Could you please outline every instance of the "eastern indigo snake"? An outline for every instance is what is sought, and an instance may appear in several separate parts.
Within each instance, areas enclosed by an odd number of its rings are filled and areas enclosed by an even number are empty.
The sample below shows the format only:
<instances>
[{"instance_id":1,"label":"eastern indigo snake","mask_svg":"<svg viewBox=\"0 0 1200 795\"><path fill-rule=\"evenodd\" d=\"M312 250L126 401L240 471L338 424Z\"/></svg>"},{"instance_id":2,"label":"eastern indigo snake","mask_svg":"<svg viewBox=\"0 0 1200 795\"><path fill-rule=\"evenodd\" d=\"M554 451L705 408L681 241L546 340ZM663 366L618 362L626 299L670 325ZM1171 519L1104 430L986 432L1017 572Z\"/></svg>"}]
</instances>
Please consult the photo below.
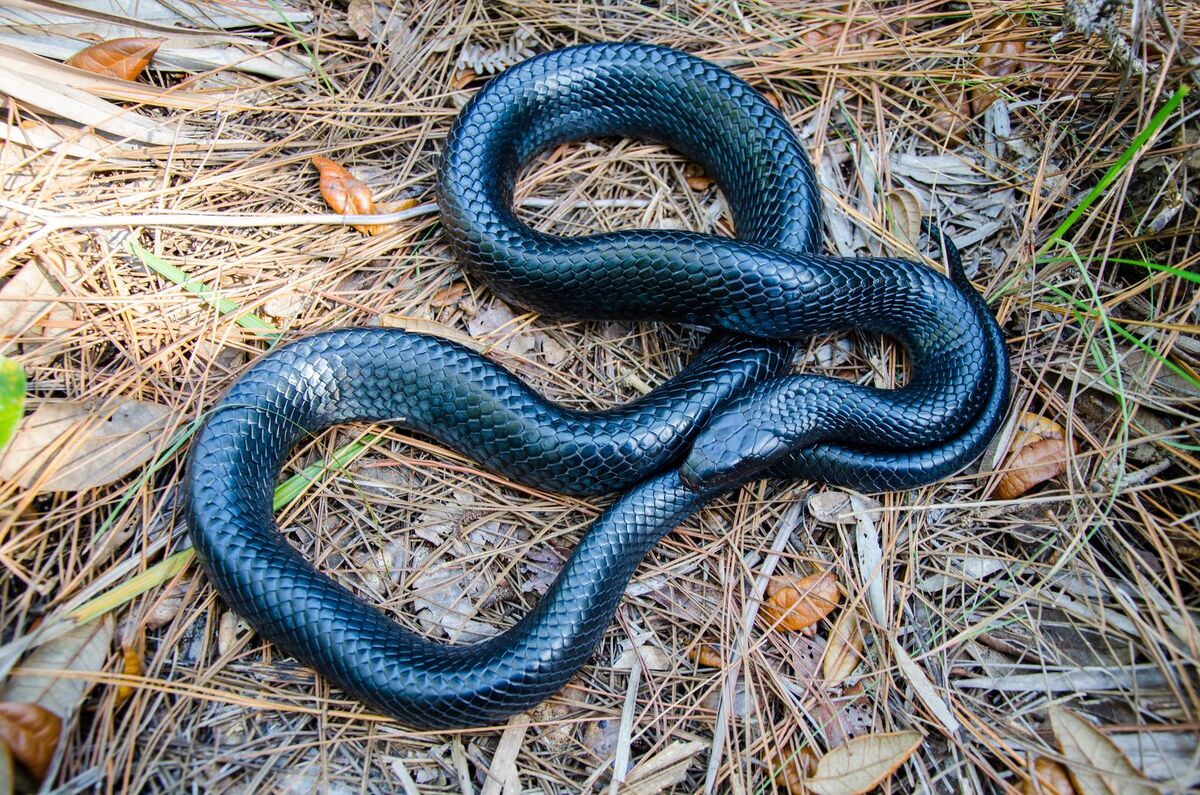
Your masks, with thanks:
<instances>
[{"instance_id":1,"label":"eastern indigo snake","mask_svg":"<svg viewBox=\"0 0 1200 795\"><path fill-rule=\"evenodd\" d=\"M659 539L715 496L751 479L769 476L811 479L868 490L907 489L948 476L977 458L1001 422L1010 381L1002 335L943 239L952 279L901 258L831 258L820 254L820 204L811 162L785 119L748 85L717 66L669 49L628 43L576 46L535 57L491 80L461 113L446 141L438 184L443 225L460 260L510 302L549 314L588 319L653 319L715 327L719 334L685 371L639 401L591 414L551 405L496 364L447 340L391 329L343 329L310 336L276 350L251 367L215 408L193 445L188 476L190 526L196 549L221 596L265 637L306 662L354 695L407 725L434 728L491 724L530 707L556 692L590 658L636 566ZM272 492L286 455L297 442L335 423L386 420L428 435L509 478L541 488L576 494L625 492L589 529L548 594L510 630L474 646L447 646L418 637L313 568L280 534L272 517ZM724 191L738 239L678 231L637 230L566 239L533 231L511 209L515 178L534 154L563 141L622 135L665 143L702 165ZM897 339L908 352L911 376L902 388L882 390L818 375L786 375L796 338L846 329L876 330Z\"/></svg>"}]
</instances>

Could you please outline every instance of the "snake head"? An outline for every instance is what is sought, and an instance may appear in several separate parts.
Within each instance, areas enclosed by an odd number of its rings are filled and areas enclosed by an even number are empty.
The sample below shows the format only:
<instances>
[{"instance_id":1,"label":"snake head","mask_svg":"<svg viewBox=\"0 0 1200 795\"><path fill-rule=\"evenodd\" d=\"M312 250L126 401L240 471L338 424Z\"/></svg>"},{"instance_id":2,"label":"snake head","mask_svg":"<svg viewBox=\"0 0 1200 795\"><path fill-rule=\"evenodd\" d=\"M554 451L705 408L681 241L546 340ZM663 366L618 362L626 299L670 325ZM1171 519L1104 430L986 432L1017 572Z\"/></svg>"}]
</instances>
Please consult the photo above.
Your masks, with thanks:
<instances>
[{"instance_id":1,"label":"snake head","mask_svg":"<svg viewBox=\"0 0 1200 795\"><path fill-rule=\"evenodd\" d=\"M692 489L729 488L751 479L759 472L789 454L793 448L788 441L761 423L757 423L740 411L734 410L720 415L700 432L680 470L680 478Z\"/></svg>"}]
</instances>

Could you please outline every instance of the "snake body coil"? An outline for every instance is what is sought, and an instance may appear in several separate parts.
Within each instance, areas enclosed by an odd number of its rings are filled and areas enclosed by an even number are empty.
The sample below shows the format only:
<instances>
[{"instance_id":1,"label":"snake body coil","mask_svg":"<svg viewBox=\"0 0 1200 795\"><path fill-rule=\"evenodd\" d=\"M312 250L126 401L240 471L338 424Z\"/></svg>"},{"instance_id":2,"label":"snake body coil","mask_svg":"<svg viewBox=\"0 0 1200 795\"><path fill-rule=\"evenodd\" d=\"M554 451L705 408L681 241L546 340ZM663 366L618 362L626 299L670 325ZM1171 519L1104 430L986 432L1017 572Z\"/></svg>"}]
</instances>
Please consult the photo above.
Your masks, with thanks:
<instances>
[{"instance_id":1,"label":"snake body coil","mask_svg":"<svg viewBox=\"0 0 1200 795\"><path fill-rule=\"evenodd\" d=\"M314 335L277 350L251 367L219 404L194 443L189 470L189 517L195 546L218 591L256 630L360 698L408 725L436 728L491 724L529 708L558 690L591 655L639 561L658 540L714 496L750 479L769 475L808 478L871 490L908 488L950 475L978 456L1001 422L1010 377L1002 338L986 307L963 277L952 247L946 244L953 280L901 258L841 259L819 255L820 206L810 161L784 118L747 85L716 66L672 50L640 44L604 44L568 48L528 60L491 81L465 109L448 136L438 181L444 226L461 260L513 303L574 318L651 319L701 324L725 330L684 371L645 398L608 411L583 413L550 404L495 364L449 341L397 330L347 329ZM577 495L629 490L591 527L544 599L509 631L474 646L449 646L422 639L315 570L280 534L272 518L272 492L285 456L295 443L334 423L398 419L518 482ZM638 230L575 238L555 237L530 230L512 212L513 185L519 170L535 153L561 142L595 136L627 136L664 142L702 164L721 186L734 217L738 239L664 230ZM911 378L903 388L882 391L827 377L785 374L795 338L852 328L877 330L900 340L911 357Z\"/></svg>"}]
</instances>

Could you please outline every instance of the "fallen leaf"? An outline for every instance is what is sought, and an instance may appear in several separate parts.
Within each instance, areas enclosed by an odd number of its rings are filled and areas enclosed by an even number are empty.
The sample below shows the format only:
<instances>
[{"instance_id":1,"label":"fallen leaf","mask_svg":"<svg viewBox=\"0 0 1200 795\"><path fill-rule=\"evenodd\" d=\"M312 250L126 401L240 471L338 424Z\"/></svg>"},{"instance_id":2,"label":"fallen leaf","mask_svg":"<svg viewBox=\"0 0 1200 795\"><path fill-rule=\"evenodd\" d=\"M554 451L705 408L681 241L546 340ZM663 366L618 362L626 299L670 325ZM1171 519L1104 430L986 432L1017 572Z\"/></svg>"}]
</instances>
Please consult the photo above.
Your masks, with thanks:
<instances>
[{"instance_id":1,"label":"fallen leaf","mask_svg":"<svg viewBox=\"0 0 1200 795\"><path fill-rule=\"evenodd\" d=\"M655 795L668 790L683 781L687 776L688 770L698 754L706 748L706 744L698 740L689 742L673 741L657 754L643 759L628 773L620 789L621 795Z\"/></svg>"},{"instance_id":2,"label":"fallen leaf","mask_svg":"<svg viewBox=\"0 0 1200 795\"><path fill-rule=\"evenodd\" d=\"M895 733L875 734L856 738L832 750L820 759L815 772L804 784L817 795L858 795L868 792L894 773L917 749L923 741L921 733L915 730Z\"/></svg>"},{"instance_id":3,"label":"fallen leaf","mask_svg":"<svg viewBox=\"0 0 1200 795\"><path fill-rule=\"evenodd\" d=\"M17 362L0 354L0 452L6 447L23 415L26 390L26 379L23 367Z\"/></svg>"},{"instance_id":4,"label":"fallen leaf","mask_svg":"<svg viewBox=\"0 0 1200 795\"><path fill-rule=\"evenodd\" d=\"M372 27L375 20L376 12L374 0L350 0L347 11L347 24L359 39L366 40L371 38Z\"/></svg>"},{"instance_id":5,"label":"fallen leaf","mask_svg":"<svg viewBox=\"0 0 1200 795\"><path fill-rule=\"evenodd\" d=\"M815 520L822 523L838 525L851 525L856 524L857 518L854 512L855 508L850 494L844 491L836 490L828 490L810 496L807 501L808 510ZM868 497L859 497L860 501L874 518L878 518L878 510L881 506L878 501Z\"/></svg>"},{"instance_id":6,"label":"fallen leaf","mask_svg":"<svg viewBox=\"0 0 1200 795\"><path fill-rule=\"evenodd\" d=\"M890 644L899 669L912 687L917 697L938 720L946 730L947 734L952 737L959 733L961 726L945 699L940 695L924 669L912 658L895 637L891 637Z\"/></svg>"},{"instance_id":7,"label":"fallen leaf","mask_svg":"<svg viewBox=\"0 0 1200 795\"><path fill-rule=\"evenodd\" d=\"M1034 778L1026 779L1022 787L1022 795L1075 795L1075 791L1066 768L1058 762L1047 757L1038 757L1034 764Z\"/></svg>"},{"instance_id":8,"label":"fallen leaf","mask_svg":"<svg viewBox=\"0 0 1200 795\"><path fill-rule=\"evenodd\" d=\"M39 782L45 779L56 751L62 728L62 720L59 715L37 704L24 702L0 702L0 740L10 751L13 757L27 768Z\"/></svg>"},{"instance_id":9,"label":"fallen leaf","mask_svg":"<svg viewBox=\"0 0 1200 795\"><path fill-rule=\"evenodd\" d=\"M1020 58L1026 53L1026 39L1008 36L1001 39L1002 30L992 30L988 38L980 44L976 60L976 67L979 73L987 79L976 84L971 91L971 105L972 113L977 116L983 113L1000 95L997 89L999 81L994 78L1008 77L1016 71ZM1006 29L1013 27L1007 19L1001 26Z\"/></svg>"},{"instance_id":10,"label":"fallen leaf","mask_svg":"<svg viewBox=\"0 0 1200 795\"><path fill-rule=\"evenodd\" d=\"M702 643L696 645L689 649L687 657L700 666L705 667L720 668L724 666L724 660L718 647L712 644Z\"/></svg>"},{"instance_id":11,"label":"fallen leaf","mask_svg":"<svg viewBox=\"0 0 1200 795\"><path fill-rule=\"evenodd\" d=\"M492 347L457 329L435 321L425 319L393 314L386 314L379 317L381 325L385 327L400 328L410 332L443 338L459 344L477 352L485 352Z\"/></svg>"},{"instance_id":12,"label":"fallen leaf","mask_svg":"<svg viewBox=\"0 0 1200 795\"><path fill-rule=\"evenodd\" d=\"M46 258L38 258L23 265L0 289L0 336L15 337L31 334L37 336L55 336L62 333L75 316L72 306L58 299L64 290L52 275L56 263Z\"/></svg>"},{"instance_id":13,"label":"fallen leaf","mask_svg":"<svg viewBox=\"0 0 1200 795\"><path fill-rule=\"evenodd\" d=\"M631 670L635 662L640 661L645 670L658 671L664 671L671 670L674 666L674 660L656 645L642 644L635 647L631 644L622 644L626 646L612 664L612 668L616 670Z\"/></svg>"},{"instance_id":14,"label":"fallen leaf","mask_svg":"<svg viewBox=\"0 0 1200 795\"><path fill-rule=\"evenodd\" d=\"M782 99L778 93L766 86L760 85L755 87L756 89L770 105L778 111L782 111Z\"/></svg>"},{"instance_id":15,"label":"fallen leaf","mask_svg":"<svg viewBox=\"0 0 1200 795\"><path fill-rule=\"evenodd\" d=\"M110 483L138 468L151 458L168 424L169 408L157 404L133 400L121 401L101 408L63 400L52 400L44 403L21 422L8 447L0 457L0 479L9 480L37 492L80 491Z\"/></svg>"},{"instance_id":16,"label":"fallen leaf","mask_svg":"<svg viewBox=\"0 0 1200 795\"><path fill-rule=\"evenodd\" d=\"M145 624L148 629L158 629L173 621L182 608L183 603L191 584L189 580L184 580L170 586L159 595L146 617Z\"/></svg>"},{"instance_id":17,"label":"fallen leaf","mask_svg":"<svg viewBox=\"0 0 1200 795\"><path fill-rule=\"evenodd\" d=\"M161 38L128 37L109 40L84 48L67 59L66 64L93 73L131 81L136 79L144 70L165 40Z\"/></svg>"},{"instance_id":18,"label":"fallen leaf","mask_svg":"<svg viewBox=\"0 0 1200 795\"><path fill-rule=\"evenodd\" d=\"M25 657L0 690L0 701L35 704L55 714L66 723L71 719L92 684L87 678L56 675L60 673L90 674L100 671L106 661L112 641L112 622L107 618L79 625L38 647ZM27 673L23 671L37 671L40 673Z\"/></svg>"},{"instance_id":19,"label":"fallen leaf","mask_svg":"<svg viewBox=\"0 0 1200 795\"><path fill-rule=\"evenodd\" d=\"M767 586L767 598L761 606L759 615L773 628L812 633L817 622L826 617L840 601L841 595L838 579L832 572L826 571L810 575L800 579L779 576L771 577Z\"/></svg>"},{"instance_id":20,"label":"fallen leaf","mask_svg":"<svg viewBox=\"0 0 1200 795\"><path fill-rule=\"evenodd\" d=\"M17 789L17 777L11 753L5 744L0 743L0 793L14 793Z\"/></svg>"},{"instance_id":21,"label":"fallen leaf","mask_svg":"<svg viewBox=\"0 0 1200 795\"><path fill-rule=\"evenodd\" d=\"M430 306L437 308L442 308L456 304L466 291L466 284L461 281L456 281L436 293L429 301Z\"/></svg>"},{"instance_id":22,"label":"fallen leaf","mask_svg":"<svg viewBox=\"0 0 1200 795\"><path fill-rule=\"evenodd\" d=\"M335 212L345 215L356 215L375 214L376 208L369 187L340 164L321 156L314 156L310 159L319 172L319 184L321 193L327 203ZM376 235L385 230L387 225L354 225L355 230L367 235Z\"/></svg>"},{"instance_id":23,"label":"fallen leaf","mask_svg":"<svg viewBox=\"0 0 1200 795\"><path fill-rule=\"evenodd\" d=\"M996 486L992 496L1004 500L1014 499L1023 495L1036 485L1066 473L1069 454L1074 454L1073 446L1067 443L1065 430L1061 425L1032 413L1026 413L1021 419L1018 433L1010 449L1009 456L1001 468L1003 474Z\"/></svg>"},{"instance_id":24,"label":"fallen leaf","mask_svg":"<svg viewBox=\"0 0 1200 795\"><path fill-rule=\"evenodd\" d=\"M620 720L603 718L588 723L582 734L581 740L584 747L588 749L597 761L604 761L610 759L616 748Z\"/></svg>"},{"instance_id":25,"label":"fallen leaf","mask_svg":"<svg viewBox=\"0 0 1200 795\"><path fill-rule=\"evenodd\" d=\"M452 83L452 89L456 91L463 89L478 77L477 73L473 70L469 69L465 69L458 72Z\"/></svg>"},{"instance_id":26,"label":"fallen leaf","mask_svg":"<svg viewBox=\"0 0 1200 795\"><path fill-rule=\"evenodd\" d=\"M1075 712L1063 707L1051 707L1048 713L1050 725L1067 764L1069 775L1076 790L1083 795L1152 795L1159 791L1129 761L1111 740Z\"/></svg>"},{"instance_id":27,"label":"fallen leaf","mask_svg":"<svg viewBox=\"0 0 1200 795\"><path fill-rule=\"evenodd\" d=\"M818 761L817 755L810 746L806 746L786 753L781 749L774 758L772 764L772 772L773 778L784 786L791 795L808 795L808 790L805 785L805 781L815 773Z\"/></svg>"},{"instance_id":28,"label":"fallen leaf","mask_svg":"<svg viewBox=\"0 0 1200 795\"><path fill-rule=\"evenodd\" d=\"M946 138L958 141L963 140L963 134L969 121L969 98L966 90L963 86L947 82L944 86L944 96L935 97L932 101L934 110L928 117L928 124L933 131Z\"/></svg>"},{"instance_id":29,"label":"fallen leaf","mask_svg":"<svg viewBox=\"0 0 1200 795\"><path fill-rule=\"evenodd\" d=\"M918 196L910 190L903 188L899 188L888 191L885 197L885 203L890 230L894 236L900 239L915 242L920 234L922 214L921 202Z\"/></svg>"},{"instance_id":30,"label":"fallen leaf","mask_svg":"<svg viewBox=\"0 0 1200 795\"><path fill-rule=\"evenodd\" d=\"M827 687L835 687L846 681L854 672L864 659L863 654L864 638L856 609L849 608L842 611L830 632L829 639L822 660L822 674Z\"/></svg>"}]
</instances>

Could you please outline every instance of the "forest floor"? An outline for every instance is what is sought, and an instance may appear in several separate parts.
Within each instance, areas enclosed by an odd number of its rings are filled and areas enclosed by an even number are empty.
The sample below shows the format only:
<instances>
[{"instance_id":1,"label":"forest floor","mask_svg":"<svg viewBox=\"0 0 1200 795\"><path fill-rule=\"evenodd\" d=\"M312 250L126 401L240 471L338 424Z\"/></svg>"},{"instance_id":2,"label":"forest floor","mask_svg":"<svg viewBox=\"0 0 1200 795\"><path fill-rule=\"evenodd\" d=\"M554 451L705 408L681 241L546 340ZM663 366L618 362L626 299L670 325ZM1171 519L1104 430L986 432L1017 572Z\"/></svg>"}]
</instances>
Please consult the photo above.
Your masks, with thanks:
<instances>
[{"instance_id":1,"label":"forest floor","mask_svg":"<svg viewBox=\"0 0 1200 795\"><path fill-rule=\"evenodd\" d=\"M28 789L43 775L54 791L284 793L676 791L859 792L887 774L884 792L1156 792L1200 787L1200 267L1200 128L1196 88L1200 19L1194 4L900 0L894 2L434 3L88 3L89 12L36 0L0 9L0 89L7 97L0 165L0 352L25 372L25 417L0 461L0 703L0 771ZM432 207L437 159L454 116L493 71L537 53L580 42L635 39L669 45L727 66L780 106L814 159L823 190L828 251L919 257L910 240L917 217L939 218L1008 337L1015 380L1010 422L978 467L930 487L866 499L818 484L757 482L719 499L662 541L639 569L593 660L551 701L503 726L460 732L412 732L375 714L257 636L228 610L193 557L179 509L188 442L214 402L269 347L324 329L381 324L446 335L481 349L554 400L583 409L625 403L680 370L705 333L654 323L566 322L504 304L454 260ZM460 642L490 635L524 615L609 498L564 498L481 473L469 459L391 427L340 426L295 450L276 498L280 526L309 559L420 634ZM518 184L522 216L538 230L566 234L651 226L733 234L729 213L713 181L671 151L640 141L565 144L542 157ZM887 387L905 372L897 346L872 334L808 340L797 367ZM408 210L370 236L343 224L323 200L312 156L335 161L368 186L379 210ZM165 38L149 69L134 84L66 69L57 62L89 43L126 36ZM822 571L837 579L840 602L804 632L773 627L779 584Z\"/></svg>"}]
</instances>

